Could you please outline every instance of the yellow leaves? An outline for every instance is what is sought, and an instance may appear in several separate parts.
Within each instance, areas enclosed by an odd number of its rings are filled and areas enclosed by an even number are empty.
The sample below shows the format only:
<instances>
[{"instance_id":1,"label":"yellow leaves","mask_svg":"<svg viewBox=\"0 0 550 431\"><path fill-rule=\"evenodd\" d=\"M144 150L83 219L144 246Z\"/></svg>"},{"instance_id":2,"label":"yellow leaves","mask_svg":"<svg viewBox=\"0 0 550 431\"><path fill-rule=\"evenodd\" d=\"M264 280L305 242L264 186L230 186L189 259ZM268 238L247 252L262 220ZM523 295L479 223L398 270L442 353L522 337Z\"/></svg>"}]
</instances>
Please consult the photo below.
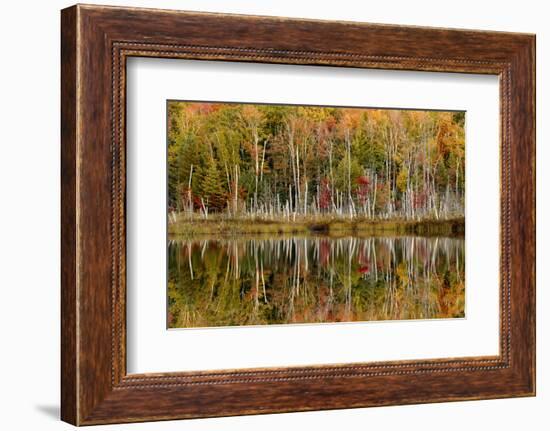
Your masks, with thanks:
<instances>
[{"instance_id":1,"label":"yellow leaves","mask_svg":"<svg viewBox=\"0 0 550 431\"><path fill-rule=\"evenodd\" d=\"M396 181L399 191L404 192L407 188L408 173L408 169L404 166L399 173L399 174Z\"/></svg>"},{"instance_id":2,"label":"yellow leaves","mask_svg":"<svg viewBox=\"0 0 550 431\"><path fill-rule=\"evenodd\" d=\"M463 127L453 121L452 113L440 113L438 120L438 129L436 138L438 151L445 156L451 152L464 154L464 136Z\"/></svg>"},{"instance_id":3,"label":"yellow leaves","mask_svg":"<svg viewBox=\"0 0 550 431\"><path fill-rule=\"evenodd\" d=\"M413 124L417 124L424 123L428 118L427 111L407 111L406 115L411 123Z\"/></svg>"},{"instance_id":4,"label":"yellow leaves","mask_svg":"<svg viewBox=\"0 0 550 431\"><path fill-rule=\"evenodd\" d=\"M402 286L402 287L406 287L409 284L410 280L407 269L406 264L403 262L398 265L397 264L396 272L401 282Z\"/></svg>"},{"instance_id":5,"label":"yellow leaves","mask_svg":"<svg viewBox=\"0 0 550 431\"><path fill-rule=\"evenodd\" d=\"M335 108L328 108L308 106L301 106L297 108L297 113L299 116L303 116L308 118L312 120L316 123L323 122L327 120L328 118L332 116L332 112Z\"/></svg>"}]
</instances>

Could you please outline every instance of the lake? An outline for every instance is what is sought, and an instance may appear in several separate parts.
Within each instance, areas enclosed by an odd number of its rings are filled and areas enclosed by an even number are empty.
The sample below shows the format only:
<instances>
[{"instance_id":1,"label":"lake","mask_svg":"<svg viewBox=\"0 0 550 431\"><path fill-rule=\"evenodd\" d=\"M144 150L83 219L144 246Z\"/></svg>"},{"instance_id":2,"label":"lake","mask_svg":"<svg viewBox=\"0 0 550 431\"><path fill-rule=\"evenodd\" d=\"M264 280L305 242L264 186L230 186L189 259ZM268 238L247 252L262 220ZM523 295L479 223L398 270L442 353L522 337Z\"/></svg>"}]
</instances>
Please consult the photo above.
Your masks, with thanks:
<instances>
[{"instance_id":1,"label":"lake","mask_svg":"<svg viewBox=\"0 0 550 431\"><path fill-rule=\"evenodd\" d=\"M333 236L210 237L187 239L170 236L168 242L168 328L343 322L418 319L459 318L465 316L465 242L463 238L409 236L405 237L334 237Z\"/></svg>"}]
</instances>

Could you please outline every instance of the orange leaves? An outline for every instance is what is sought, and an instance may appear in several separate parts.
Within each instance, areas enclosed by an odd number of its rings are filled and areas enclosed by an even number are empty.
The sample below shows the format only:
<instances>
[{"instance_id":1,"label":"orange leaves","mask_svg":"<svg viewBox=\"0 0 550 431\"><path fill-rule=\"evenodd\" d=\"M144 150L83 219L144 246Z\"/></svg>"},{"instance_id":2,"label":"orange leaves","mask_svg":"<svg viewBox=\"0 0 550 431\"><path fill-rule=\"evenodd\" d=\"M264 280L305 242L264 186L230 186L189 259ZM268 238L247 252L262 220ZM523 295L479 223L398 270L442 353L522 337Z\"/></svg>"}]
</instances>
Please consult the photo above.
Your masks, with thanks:
<instances>
[{"instance_id":1,"label":"orange leaves","mask_svg":"<svg viewBox=\"0 0 550 431\"><path fill-rule=\"evenodd\" d=\"M464 136L463 127L455 122L453 120L453 113L440 113L438 120L438 129L436 139L438 151L444 156L448 156L452 152L459 152L462 157L464 152Z\"/></svg>"}]
</instances>

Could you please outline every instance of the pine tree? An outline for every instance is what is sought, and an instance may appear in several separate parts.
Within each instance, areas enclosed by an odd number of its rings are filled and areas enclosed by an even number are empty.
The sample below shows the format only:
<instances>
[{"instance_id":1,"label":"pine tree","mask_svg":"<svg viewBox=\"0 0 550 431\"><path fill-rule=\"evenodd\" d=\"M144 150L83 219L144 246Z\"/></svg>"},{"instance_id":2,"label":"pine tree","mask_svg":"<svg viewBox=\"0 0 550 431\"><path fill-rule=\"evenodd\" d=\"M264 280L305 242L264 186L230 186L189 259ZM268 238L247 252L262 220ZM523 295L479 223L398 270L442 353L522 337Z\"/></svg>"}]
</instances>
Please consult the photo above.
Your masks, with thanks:
<instances>
[{"instance_id":1,"label":"pine tree","mask_svg":"<svg viewBox=\"0 0 550 431\"><path fill-rule=\"evenodd\" d=\"M203 172L201 180L201 195L204 200L204 204L207 205L209 210L222 211L226 204L227 194L223 187L223 179L221 175L221 172L214 159L210 159L207 163L207 165Z\"/></svg>"}]
</instances>

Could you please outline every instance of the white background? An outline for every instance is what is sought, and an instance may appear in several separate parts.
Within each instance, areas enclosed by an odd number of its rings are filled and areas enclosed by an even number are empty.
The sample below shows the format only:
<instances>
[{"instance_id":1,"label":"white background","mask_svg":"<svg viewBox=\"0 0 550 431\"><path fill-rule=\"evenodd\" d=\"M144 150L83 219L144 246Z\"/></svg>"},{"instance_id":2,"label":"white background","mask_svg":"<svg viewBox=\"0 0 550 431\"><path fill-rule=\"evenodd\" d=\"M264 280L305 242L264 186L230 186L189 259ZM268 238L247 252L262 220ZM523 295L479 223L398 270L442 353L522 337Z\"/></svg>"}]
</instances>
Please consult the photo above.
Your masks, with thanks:
<instances>
[{"instance_id":1,"label":"white background","mask_svg":"<svg viewBox=\"0 0 550 431\"><path fill-rule=\"evenodd\" d=\"M128 372L132 373L340 363L473 356L494 356L498 354L499 338L499 224L494 222L499 219L499 79L495 76L463 74L368 70L345 68L211 62L167 59L130 59L128 64L127 91L128 134L127 153L128 196L127 201ZM164 287L166 282L166 99L317 104L426 109L466 110L466 318L406 321L300 325L277 325L250 327L166 330L166 299Z\"/></svg>"},{"instance_id":2,"label":"white background","mask_svg":"<svg viewBox=\"0 0 550 431\"><path fill-rule=\"evenodd\" d=\"M2 408L0 427L11 430L58 430L71 428L57 420L59 403L59 131L59 9L71 4L64 1L48 1L4 2L0 19L2 61L0 72L0 146L0 254L2 265L0 269L2 342L0 395ZM532 32L537 32L537 72L538 206L537 273L538 397L531 398L303 413L99 427L95 429L194 430L364 429L451 430L487 429L510 430L524 429L539 430L547 429L550 422L549 321L550 298L543 287L548 284L550 273L544 264L549 258L550 229L540 221L550 216L549 196L550 170L543 171L550 163L550 151L547 145L550 127L545 119L550 118L549 65L550 39L549 16L543 1L464 1L444 4L440 1L409 1L359 2L355 0L321 1L274 0L254 1L221 0L171 1L136 0L112 2L106 0L101 3L242 13L449 27Z\"/></svg>"}]
</instances>

